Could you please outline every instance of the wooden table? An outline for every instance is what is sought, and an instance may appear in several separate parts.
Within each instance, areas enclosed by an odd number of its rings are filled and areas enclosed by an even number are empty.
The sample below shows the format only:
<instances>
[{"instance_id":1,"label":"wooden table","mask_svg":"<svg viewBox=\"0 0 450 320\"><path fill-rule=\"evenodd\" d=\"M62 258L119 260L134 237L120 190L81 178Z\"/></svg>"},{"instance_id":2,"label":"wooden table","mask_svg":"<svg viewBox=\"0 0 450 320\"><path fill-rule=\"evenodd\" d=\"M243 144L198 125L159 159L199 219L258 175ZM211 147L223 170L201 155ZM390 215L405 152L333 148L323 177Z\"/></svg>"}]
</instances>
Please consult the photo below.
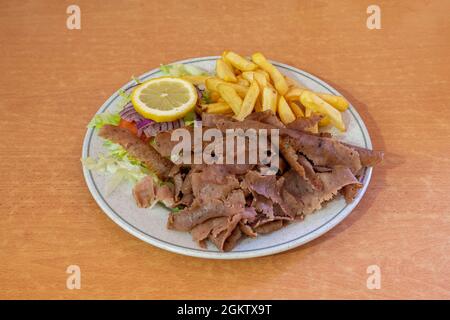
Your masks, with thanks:
<instances>
[{"instance_id":1,"label":"wooden table","mask_svg":"<svg viewBox=\"0 0 450 320\"><path fill-rule=\"evenodd\" d=\"M0 298L290 298L450 298L450 128L450 40L450 1L375 1L381 8L382 30L369 30L366 26L368 1L176 1L75 1L81 8L81 30L67 30L66 25L66 7L73 2L54 1L3 2L0 8L0 96L2 116L0 122L1 149L0 172ZM177 255L152 247L125 232L102 213L86 187L80 163L81 147L88 121L106 99L133 75L139 75L163 63L193 57L219 54L227 48L246 55L259 50L271 58L300 68L317 75L337 88L355 105L368 127L375 148L386 150L386 161L375 169L367 194L348 219L320 238L302 247L277 255L243 261L211 261ZM66 267L74 264L81 267L81 290L66 289ZM368 265L378 265L381 269L381 290L369 290L366 285Z\"/></svg>"}]
</instances>

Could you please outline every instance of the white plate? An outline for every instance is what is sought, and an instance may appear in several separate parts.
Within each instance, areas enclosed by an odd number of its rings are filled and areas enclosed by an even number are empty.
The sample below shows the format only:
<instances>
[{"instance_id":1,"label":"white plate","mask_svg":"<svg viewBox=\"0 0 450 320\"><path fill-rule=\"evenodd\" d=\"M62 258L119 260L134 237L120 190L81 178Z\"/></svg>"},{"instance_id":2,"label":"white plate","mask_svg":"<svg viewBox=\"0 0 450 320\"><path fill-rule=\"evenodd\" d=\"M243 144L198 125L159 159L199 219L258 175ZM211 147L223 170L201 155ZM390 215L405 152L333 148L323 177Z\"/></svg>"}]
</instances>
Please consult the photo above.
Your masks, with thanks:
<instances>
[{"instance_id":1,"label":"white plate","mask_svg":"<svg viewBox=\"0 0 450 320\"><path fill-rule=\"evenodd\" d=\"M109 195L105 196L105 176L95 173L83 168L85 179L91 193L98 204L111 219L128 232L142 240L160 248L180 254L204 258L223 259L241 259L269 255L288 250L306 243L320 236L335 226L348 216L364 195L371 177L372 168L366 169L362 179L363 187L351 204L347 204L342 197L338 197L327 204L319 211L307 216L303 222L295 222L280 230L267 235L261 235L254 239L248 238L242 241L230 252L220 252L210 243L207 249L200 249L188 233L170 230L166 229L168 210L158 205L151 209L141 209L137 208L133 199L130 186L124 185ZM343 135L333 132L340 139L358 146L372 149L371 141L365 125L355 108L351 106L343 115L347 126L347 132ZM285 64L273 62L281 72L299 81L315 91L340 95L337 91L325 82L310 74ZM92 129L88 129L84 141L82 153L83 157L95 157L103 151L102 141ZM211 72L214 70L215 60L220 57L213 56L185 60L177 62L199 67ZM116 105L120 100L117 92L103 104L98 113L114 109ZM144 80L161 75L159 69L155 69L138 78ZM133 85L132 80L121 88L126 89Z\"/></svg>"}]
</instances>

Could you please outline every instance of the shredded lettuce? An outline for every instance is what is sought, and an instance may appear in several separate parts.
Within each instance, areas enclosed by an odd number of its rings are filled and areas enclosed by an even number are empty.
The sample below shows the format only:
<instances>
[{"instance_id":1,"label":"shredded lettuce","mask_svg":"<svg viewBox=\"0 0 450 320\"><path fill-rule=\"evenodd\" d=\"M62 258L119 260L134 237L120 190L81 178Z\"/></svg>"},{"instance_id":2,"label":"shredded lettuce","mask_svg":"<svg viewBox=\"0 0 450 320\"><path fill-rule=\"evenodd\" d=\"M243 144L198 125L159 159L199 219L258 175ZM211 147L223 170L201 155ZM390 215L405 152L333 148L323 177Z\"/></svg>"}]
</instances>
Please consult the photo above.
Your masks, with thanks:
<instances>
[{"instance_id":1,"label":"shredded lettuce","mask_svg":"<svg viewBox=\"0 0 450 320\"><path fill-rule=\"evenodd\" d=\"M90 128L94 128L97 130L103 127L104 125L109 124L114 125L118 125L120 121L120 115L117 113L113 113L105 112L100 114L96 114L90 122L87 127Z\"/></svg>"},{"instance_id":2,"label":"shredded lettuce","mask_svg":"<svg viewBox=\"0 0 450 320\"><path fill-rule=\"evenodd\" d=\"M85 158L80 160L86 168L95 172L105 173L111 176L107 183L105 192L107 195L114 191L121 183L127 182L131 185L133 185L146 176L150 174L149 170L139 161L130 156L126 150L119 145L105 139L104 146L107 150L107 154L99 154L97 159L90 157Z\"/></svg>"},{"instance_id":3,"label":"shredded lettuce","mask_svg":"<svg viewBox=\"0 0 450 320\"><path fill-rule=\"evenodd\" d=\"M204 70L194 66L182 64L173 64L171 65L161 65L160 68L161 72L165 75L171 76L178 77L189 75L195 76L204 75L208 75L208 73Z\"/></svg>"},{"instance_id":4,"label":"shredded lettuce","mask_svg":"<svg viewBox=\"0 0 450 320\"><path fill-rule=\"evenodd\" d=\"M211 96L210 97L210 92L207 90L203 90L205 91L202 91L201 103L204 104L208 104L212 103Z\"/></svg>"},{"instance_id":5,"label":"shredded lettuce","mask_svg":"<svg viewBox=\"0 0 450 320\"><path fill-rule=\"evenodd\" d=\"M194 110L192 110L183 117L183 120L186 126L190 126L194 125L196 118L196 114Z\"/></svg>"},{"instance_id":6,"label":"shredded lettuce","mask_svg":"<svg viewBox=\"0 0 450 320\"><path fill-rule=\"evenodd\" d=\"M172 211L170 212L177 213L183 210L184 208L180 206L172 208L168 208Z\"/></svg>"}]
</instances>

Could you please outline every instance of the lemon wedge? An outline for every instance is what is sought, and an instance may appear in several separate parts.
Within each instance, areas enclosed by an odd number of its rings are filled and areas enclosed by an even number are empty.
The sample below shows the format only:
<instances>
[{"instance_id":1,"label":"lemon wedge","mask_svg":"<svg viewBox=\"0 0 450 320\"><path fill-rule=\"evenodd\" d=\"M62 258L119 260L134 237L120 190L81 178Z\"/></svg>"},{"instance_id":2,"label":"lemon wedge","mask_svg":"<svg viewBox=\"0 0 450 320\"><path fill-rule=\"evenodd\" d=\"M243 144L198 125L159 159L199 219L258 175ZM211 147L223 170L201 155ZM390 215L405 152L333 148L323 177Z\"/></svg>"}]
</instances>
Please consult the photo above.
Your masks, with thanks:
<instances>
[{"instance_id":1,"label":"lemon wedge","mask_svg":"<svg viewBox=\"0 0 450 320\"><path fill-rule=\"evenodd\" d=\"M145 82L138 86L132 93L131 100L136 111L144 117L159 122L173 121L181 118L195 107L198 97L196 88L189 82L180 78L170 77L153 78Z\"/></svg>"}]
</instances>

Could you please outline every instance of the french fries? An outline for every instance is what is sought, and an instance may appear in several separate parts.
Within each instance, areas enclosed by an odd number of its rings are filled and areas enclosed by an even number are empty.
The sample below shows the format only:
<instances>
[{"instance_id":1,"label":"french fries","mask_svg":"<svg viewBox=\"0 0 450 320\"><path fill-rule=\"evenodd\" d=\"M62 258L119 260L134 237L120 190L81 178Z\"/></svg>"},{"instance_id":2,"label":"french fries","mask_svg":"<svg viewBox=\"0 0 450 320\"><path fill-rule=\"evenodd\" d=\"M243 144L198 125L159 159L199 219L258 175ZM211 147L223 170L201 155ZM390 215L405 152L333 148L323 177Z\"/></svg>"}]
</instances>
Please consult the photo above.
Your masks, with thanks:
<instances>
[{"instance_id":1,"label":"french fries","mask_svg":"<svg viewBox=\"0 0 450 320\"><path fill-rule=\"evenodd\" d=\"M239 115L241 107L243 102L241 98L237 93L235 89L234 90L231 86L224 84L219 84L218 87L218 91L226 103L230 106L233 111L235 115Z\"/></svg>"},{"instance_id":2,"label":"french fries","mask_svg":"<svg viewBox=\"0 0 450 320\"><path fill-rule=\"evenodd\" d=\"M264 74L257 72L254 73L254 78L258 84L260 88L261 89L265 87L269 86L269 82L264 75Z\"/></svg>"},{"instance_id":3,"label":"french fries","mask_svg":"<svg viewBox=\"0 0 450 320\"><path fill-rule=\"evenodd\" d=\"M252 60L262 69L269 73L270 77L273 81L275 87L280 94L283 95L289 90L288 85L283 75L269 62L266 59L261 53L256 53L252 55Z\"/></svg>"},{"instance_id":4,"label":"french fries","mask_svg":"<svg viewBox=\"0 0 450 320\"><path fill-rule=\"evenodd\" d=\"M222 59L218 59L216 63L216 73L218 77L225 81L230 82L236 82L237 80L232 68Z\"/></svg>"},{"instance_id":5,"label":"french fries","mask_svg":"<svg viewBox=\"0 0 450 320\"><path fill-rule=\"evenodd\" d=\"M297 87L290 87L288 91L285 95L286 100L291 101L299 100L301 95L304 90L304 89Z\"/></svg>"},{"instance_id":6,"label":"french fries","mask_svg":"<svg viewBox=\"0 0 450 320\"><path fill-rule=\"evenodd\" d=\"M338 110L342 112L348 109L349 105L348 101L344 98L342 97L324 93L318 93L316 92L315 94L328 103ZM303 91L307 90L307 89L294 86L293 86L289 88L289 89L285 96L285 97L288 101L292 101L299 100L301 95Z\"/></svg>"},{"instance_id":7,"label":"french fries","mask_svg":"<svg viewBox=\"0 0 450 320\"><path fill-rule=\"evenodd\" d=\"M348 101L344 98L342 97L324 93L316 93L319 97L331 105L338 110L342 112L343 112L348 109L349 105Z\"/></svg>"},{"instance_id":8,"label":"french fries","mask_svg":"<svg viewBox=\"0 0 450 320\"><path fill-rule=\"evenodd\" d=\"M285 125L301 117L310 117L313 112L321 114L323 118L314 126L308 130L317 134L319 128L331 125L344 132L345 128L341 113L348 109L349 105L348 101L343 97L327 93L313 92L300 82L295 79L284 75L260 53L251 54L251 60L232 51L224 51L216 64L216 76L184 76L183 78L196 85L204 85L208 92L211 103L203 106L203 111L210 113L223 114L233 113L235 119L242 121L253 112L261 112L269 110L276 114Z\"/></svg>"},{"instance_id":9,"label":"french fries","mask_svg":"<svg viewBox=\"0 0 450 320\"><path fill-rule=\"evenodd\" d=\"M247 87L251 86L250 85L250 81L242 77L244 76L241 75L239 75L235 78L237 78L237 84Z\"/></svg>"},{"instance_id":10,"label":"french fries","mask_svg":"<svg viewBox=\"0 0 450 320\"><path fill-rule=\"evenodd\" d=\"M211 101L216 102L218 102L220 98L221 98L219 93L216 91L209 91L210 93L209 97Z\"/></svg>"},{"instance_id":11,"label":"french fries","mask_svg":"<svg viewBox=\"0 0 450 320\"><path fill-rule=\"evenodd\" d=\"M318 96L314 93L305 89L300 98L301 103L308 109L326 116L330 119L331 123L337 128L342 131L345 131L345 126L340 112Z\"/></svg>"},{"instance_id":12,"label":"french fries","mask_svg":"<svg viewBox=\"0 0 450 320\"><path fill-rule=\"evenodd\" d=\"M305 115L303 111L297 103L293 102L289 102L289 105L292 111L297 118L304 117L305 117Z\"/></svg>"},{"instance_id":13,"label":"french fries","mask_svg":"<svg viewBox=\"0 0 450 320\"><path fill-rule=\"evenodd\" d=\"M254 108L255 112L262 112L261 96L261 94L256 101L255 103L255 107Z\"/></svg>"},{"instance_id":14,"label":"french fries","mask_svg":"<svg viewBox=\"0 0 450 320\"><path fill-rule=\"evenodd\" d=\"M203 84L204 85L207 78L208 80L209 76L199 76L185 75L187 76L182 76L182 79L186 80L190 82L194 85L199 85Z\"/></svg>"},{"instance_id":15,"label":"french fries","mask_svg":"<svg viewBox=\"0 0 450 320\"><path fill-rule=\"evenodd\" d=\"M233 88L238 93L241 98L245 97L246 94L248 90L248 88L244 86L234 83L227 82L217 78L212 77L205 80L205 87L210 91L218 91L218 85L221 84L227 85Z\"/></svg>"},{"instance_id":16,"label":"french fries","mask_svg":"<svg viewBox=\"0 0 450 320\"><path fill-rule=\"evenodd\" d=\"M223 114L232 113L233 111L229 105L225 102L217 102L215 103L214 103L202 105L202 110L208 113L219 114Z\"/></svg>"},{"instance_id":17,"label":"french fries","mask_svg":"<svg viewBox=\"0 0 450 320\"><path fill-rule=\"evenodd\" d=\"M270 81L270 76L266 71L261 69L257 69L256 71L255 69L255 73L259 73L263 75L266 79L268 81Z\"/></svg>"},{"instance_id":18,"label":"french fries","mask_svg":"<svg viewBox=\"0 0 450 320\"><path fill-rule=\"evenodd\" d=\"M253 110L255 106L255 104L258 98L260 90L258 84L254 81L253 81L242 103L242 105L239 113L236 117L237 120L241 121L245 119Z\"/></svg>"},{"instance_id":19,"label":"french fries","mask_svg":"<svg viewBox=\"0 0 450 320\"><path fill-rule=\"evenodd\" d=\"M282 122L286 125L294 121L296 118L290 107L287 102L284 96L280 96L278 101L277 112L279 117Z\"/></svg>"},{"instance_id":20,"label":"french fries","mask_svg":"<svg viewBox=\"0 0 450 320\"><path fill-rule=\"evenodd\" d=\"M289 87L297 87L302 89L306 89L306 87L302 84L295 80L289 77L285 76L286 81Z\"/></svg>"},{"instance_id":21,"label":"french fries","mask_svg":"<svg viewBox=\"0 0 450 320\"><path fill-rule=\"evenodd\" d=\"M321 127L327 126L331 124L331 120L327 117L325 117L321 119L318 124L320 128Z\"/></svg>"},{"instance_id":22,"label":"french fries","mask_svg":"<svg viewBox=\"0 0 450 320\"><path fill-rule=\"evenodd\" d=\"M258 71L252 72L251 72L245 71L247 72L243 72L241 76L246 80L251 82L255 80L257 80L256 81L260 88L261 93L262 92L264 88L270 86L270 78L269 80L265 77L264 73Z\"/></svg>"},{"instance_id":23,"label":"french fries","mask_svg":"<svg viewBox=\"0 0 450 320\"><path fill-rule=\"evenodd\" d=\"M244 71L246 72L242 72L241 76L245 79L250 82L254 80L254 75L255 73L251 71Z\"/></svg>"},{"instance_id":24,"label":"french fries","mask_svg":"<svg viewBox=\"0 0 450 320\"><path fill-rule=\"evenodd\" d=\"M270 110L275 114L277 110L277 92L273 89L269 87L265 87L263 90L261 105L262 103L262 111Z\"/></svg>"},{"instance_id":25,"label":"french fries","mask_svg":"<svg viewBox=\"0 0 450 320\"><path fill-rule=\"evenodd\" d=\"M230 51L227 51L224 56L227 61L237 69L241 70L242 71L252 71L256 69L257 65L234 52Z\"/></svg>"}]
</instances>

